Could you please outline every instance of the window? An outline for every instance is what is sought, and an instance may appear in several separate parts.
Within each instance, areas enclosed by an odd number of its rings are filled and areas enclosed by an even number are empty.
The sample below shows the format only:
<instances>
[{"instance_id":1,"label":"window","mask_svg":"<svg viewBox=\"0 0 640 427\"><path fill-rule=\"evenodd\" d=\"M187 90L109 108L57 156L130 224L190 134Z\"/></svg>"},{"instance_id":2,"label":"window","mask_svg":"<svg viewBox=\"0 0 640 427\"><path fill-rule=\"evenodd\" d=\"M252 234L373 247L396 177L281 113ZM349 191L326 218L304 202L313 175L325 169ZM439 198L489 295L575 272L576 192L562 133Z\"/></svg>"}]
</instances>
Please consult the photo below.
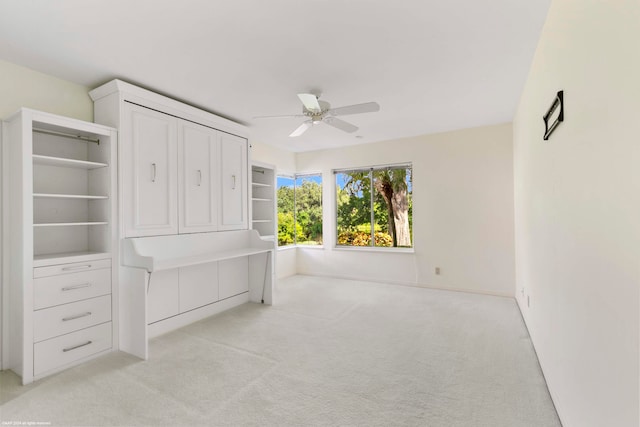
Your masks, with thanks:
<instances>
[{"instance_id":1,"label":"window","mask_svg":"<svg viewBox=\"0 0 640 427\"><path fill-rule=\"evenodd\" d=\"M322 245L322 178L320 174L303 174L288 176L277 176L278 225L278 246L299 245Z\"/></svg>"},{"instance_id":2,"label":"window","mask_svg":"<svg viewBox=\"0 0 640 427\"><path fill-rule=\"evenodd\" d=\"M285 246L295 244L296 238L296 228L294 211L295 203L295 178L288 176L277 176L277 183L278 231L278 246Z\"/></svg>"},{"instance_id":3,"label":"window","mask_svg":"<svg viewBox=\"0 0 640 427\"><path fill-rule=\"evenodd\" d=\"M336 216L337 246L412 247L412 166L408 165L396 165L334 171L336 179Z\"/></svg>"}]
</instances>

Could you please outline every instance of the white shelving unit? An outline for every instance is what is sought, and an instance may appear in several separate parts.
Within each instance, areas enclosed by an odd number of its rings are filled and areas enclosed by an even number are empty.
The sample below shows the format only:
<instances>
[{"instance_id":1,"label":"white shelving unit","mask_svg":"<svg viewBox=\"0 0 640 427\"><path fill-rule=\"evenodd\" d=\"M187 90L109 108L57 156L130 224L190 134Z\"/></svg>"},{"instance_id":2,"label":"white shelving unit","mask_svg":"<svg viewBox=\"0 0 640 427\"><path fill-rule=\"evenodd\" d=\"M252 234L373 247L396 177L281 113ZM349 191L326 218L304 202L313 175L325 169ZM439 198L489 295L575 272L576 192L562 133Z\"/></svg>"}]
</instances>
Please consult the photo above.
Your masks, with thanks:
<instances>
[{"instance_id":1,"label":"white shelving unit","mask_svg":"<svg viewBox=\"0 0 640 427\"><path fill-rule=\"evenodd\" d=\"M6 208L3 219L9 239L4 261L7 266L4 279L5 295L11 295L3 303L3 310L8 313L9 329L8 345L3 345L3 358L9 367L21 376L25 384L112 349L114 307L111 303L111 280L117 267L115 254L117 247L115 219L116 159L117 132L113 128L28 109L22 109L4 121L3 136L6 148L4 159L5 182L11 182L3 195ZM87 314L76 320L75 315L80 310ZM61 323L58 315L67 320Z\"/></svg>"},{"instance_id":2,"label":"white shelving unit","mask_svg":"<svg viewBox=\"0 0 640 427\"><path fill-rule=\"evenodd\" d=\"M252 228L258 232L262 239L269 240L275 240L277 221L275 191L276 183L275 178L276 178L274 166L260 163L254 163L251 170L251 175L252 181L251 185L252 223Z\"/></svg>"}]
</instances>

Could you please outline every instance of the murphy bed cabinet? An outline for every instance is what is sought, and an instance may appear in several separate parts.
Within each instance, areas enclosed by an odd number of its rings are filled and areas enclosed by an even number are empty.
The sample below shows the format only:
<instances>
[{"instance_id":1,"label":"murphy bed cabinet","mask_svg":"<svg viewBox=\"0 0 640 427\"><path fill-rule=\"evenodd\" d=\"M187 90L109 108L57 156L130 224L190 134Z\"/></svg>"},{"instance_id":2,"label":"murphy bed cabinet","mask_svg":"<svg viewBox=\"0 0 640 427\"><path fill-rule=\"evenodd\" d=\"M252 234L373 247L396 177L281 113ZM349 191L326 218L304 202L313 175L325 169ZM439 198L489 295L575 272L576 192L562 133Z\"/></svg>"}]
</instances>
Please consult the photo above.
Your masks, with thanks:
<instances>
[{"instance_id":1,"label":"murphy bed cabinet","mask_svg":"<svg viewBox=\"0 0 640 427\"><path fill-rule=\"evenodd\" d=\"M274 243L262 241L256 231L249 229L249 149L247 128L239 124L164 96L119 80L114 80L90 92L94 105L95 121L119 129L121 240L120 296L119 300L120 320L119 349L144 358L148 358L148 339L248 301L272 303L271 291L275 276L273 259Z\"/></svg>"},{"instance_id":2,"label":"murphy bed cabinet","mask_svg":"<svg viewBox=\"0 0 640 427\"><path fill-rule=\"evenodd\" d=\"M6 366L21 376L23 385L111 350L117 338L117 289L112 286L112 278L117 277L117 269L116 158L117 133L116 129L24 108L3 121L4 214L5 248L3 252L5 269L3 310L7 314L8 334L3 356Z\"/></svg>"}]
</instances>

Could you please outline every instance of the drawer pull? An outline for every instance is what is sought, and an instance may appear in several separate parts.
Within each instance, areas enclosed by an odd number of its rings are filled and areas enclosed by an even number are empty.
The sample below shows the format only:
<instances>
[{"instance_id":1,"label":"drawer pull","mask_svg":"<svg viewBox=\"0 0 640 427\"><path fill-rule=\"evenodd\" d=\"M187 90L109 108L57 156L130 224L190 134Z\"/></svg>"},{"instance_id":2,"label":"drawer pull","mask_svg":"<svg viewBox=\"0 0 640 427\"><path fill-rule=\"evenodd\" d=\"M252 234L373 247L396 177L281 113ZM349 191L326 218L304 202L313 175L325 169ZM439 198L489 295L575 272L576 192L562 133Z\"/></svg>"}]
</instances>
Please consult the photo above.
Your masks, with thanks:
<instances>
[{"instance_id":1,"label":"drawer pull","mask_svg":"<svg viewBox=\"0 0 640 427\"><path fill-rule=\"evenodd\" d=\"M92 313L90 312L87 312L80 314L63 318L62 320L63 322L77 319L85 317L92 315Z\"/></svg>"},{"instance_id":2,"label":"drawer pull","mask_svg":"<svg viewBox=\"0 0 640 427\"><path fill-rule=\"evenodd\" d=\"M71 271L85 269L90 268L93 266L90 264L86 265L76 266L66 267L62 268L62 271Z\"/></svg>"},{"instance_id":3,"label":"drawer pull","mask_svg":"<svg viewBox=\"0 0 640 427\"><path fill-rule=\"evenodd\" d=\"M92 286L92 284L90 283L85 283L83 284L75 285L61 288L63 289L60 290L64 292L66 291L77 290L77 289L86 288Z\"/></svg>"},{"instance_id":4,"label":"drawer pull","mask_svg":"<svg viewBox=\"0 0 640 427\"><path fill-rule=\"evenodd\" d=\"M71 351L88 345L92 344L92 340L91 342L90 340L85 343L63 349L62 351L65 352Z\"/></svg>"}]
</instances>

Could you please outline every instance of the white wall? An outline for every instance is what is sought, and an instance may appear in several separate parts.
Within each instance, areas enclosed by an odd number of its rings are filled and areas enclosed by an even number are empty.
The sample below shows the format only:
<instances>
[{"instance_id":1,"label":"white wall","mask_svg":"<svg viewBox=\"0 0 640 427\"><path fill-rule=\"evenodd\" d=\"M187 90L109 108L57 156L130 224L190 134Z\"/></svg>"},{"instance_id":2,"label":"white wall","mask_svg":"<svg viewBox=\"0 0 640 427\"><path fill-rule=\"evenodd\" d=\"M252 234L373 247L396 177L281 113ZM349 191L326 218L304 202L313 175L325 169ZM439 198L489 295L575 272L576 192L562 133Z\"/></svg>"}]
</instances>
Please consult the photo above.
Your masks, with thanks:
<instances>
[{"instance_id":1,"label":"white wall","mask_svg":"<svg viewBox=\"0 0 640 427\"><path fill-rule=\"evenodd\" d=\"M516 249L517 297L562 422L567 427L610 426L639 426L639 390L640 184L640 50L640 2L634 1L553 0L514 122ZM566 109L565 120L547 142L543 141L543 115L559 89L564 89Z\"/></svg>"},{"instance_id":2,"label":"white wall","mask_svg":"<svg viewBox=\"0 0 640 427\"><path fill-rule=\"evenodd\" d=\"M320 275L382 281L393 283L514 296L513 173L512 128L510 124L492 126L315 152L297 153L296 160L298 172L322 172L324 188L323 196L324 250L298 248L297 271L301 274ZM414 241L415 253L390 253L335 249L335 184L332 169L366 166L412 162L414 185ZM441 275L435 275L435 266L441 267Z\"/></svg>"},{"instance_id":3,"label":"white wall","mask_svg":"<svg viewBox=\"0 0 640 427\"><path fill-rule=\"evenodd\" d=\"M293 174L296 170L296 163L295 154L266 144L255 142L251 142L252 148L251 156L253 161L265 163L276 166L276 174ZM275 259L276 261L276 272L277 278L283 278L297 274L296 265L297 253L294 248L285 248L277 251Z\"/></svg>"},{"instance_id":4,"label":"white wall","mask_svg":"<svg viewBox=\"0 0 640 427\"><path fill-rule=\"evenodd\" d=\"M93 121L93 103L88 94L89 88L82 86L8 62L0 61L0 114L0 118L6 117L22 107L26 107L88 121Z\"/></svg>"}]
</instances>

